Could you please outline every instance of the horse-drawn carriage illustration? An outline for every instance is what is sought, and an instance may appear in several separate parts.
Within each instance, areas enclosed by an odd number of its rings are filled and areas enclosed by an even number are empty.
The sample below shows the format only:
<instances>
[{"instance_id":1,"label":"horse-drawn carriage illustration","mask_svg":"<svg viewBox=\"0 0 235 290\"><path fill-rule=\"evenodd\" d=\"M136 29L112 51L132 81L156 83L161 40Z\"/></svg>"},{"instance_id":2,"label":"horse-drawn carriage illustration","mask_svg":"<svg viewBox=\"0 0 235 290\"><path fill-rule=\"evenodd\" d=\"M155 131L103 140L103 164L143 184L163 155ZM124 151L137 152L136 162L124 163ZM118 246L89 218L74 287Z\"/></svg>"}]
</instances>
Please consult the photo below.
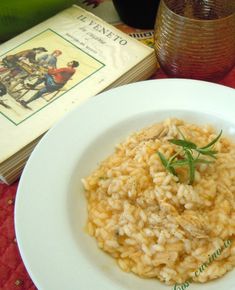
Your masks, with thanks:
<instances>
[{"instance_id":1,"label":"horse-drawn carriage illustration","mask_svg":"<svg viewBox=\"0 0 235 290\"><path fill-rule=\"evenodd\" d=\"M9 121L15 125L18 125L32 117L40 111L47 113L53 111L55 107L63 108L69 106L81 97L81 93L79 88L86 93L86 89L85 80L87 80L106 65L97 58L93 56L84 48L79 47L77 42L61 35L51 29L47 28L46 30L42 31L37 34L26 37L26 40L21 43L13 39L8 45L9 50L0 55L0 115L4 117L4 121ZM77 86L77 90L73 89Z\"/></svg>"},{"instance_id":2,"label":"horse-drawn carriage illustration","mask_svg":"<svg viewBox=\"0 0 235 290\"><path fill-rule=\"evenodd\" d=\"M54 50L50 55L44 47L38 47L18 52L13 55L10 54L5 56L0 63L0 105L10 109L11 108L3 98L7 94L24 107L30 109L26 101L21 98L25 97L31 91L30 102L40 97L44 97L48 94L51 94L50 98L46 100L49 101L57 96L58 93L62 90L64 85L71 77L75 73L75 68L80 64L76 61L67 64L67 68L56 69L57 57L63 53L59 50ZM32 97L32 90L35 93ZM42 83L44 83L43 85L37 86ZM40 56L43 52L44 54Z\"/></svg>"}]
</instances>

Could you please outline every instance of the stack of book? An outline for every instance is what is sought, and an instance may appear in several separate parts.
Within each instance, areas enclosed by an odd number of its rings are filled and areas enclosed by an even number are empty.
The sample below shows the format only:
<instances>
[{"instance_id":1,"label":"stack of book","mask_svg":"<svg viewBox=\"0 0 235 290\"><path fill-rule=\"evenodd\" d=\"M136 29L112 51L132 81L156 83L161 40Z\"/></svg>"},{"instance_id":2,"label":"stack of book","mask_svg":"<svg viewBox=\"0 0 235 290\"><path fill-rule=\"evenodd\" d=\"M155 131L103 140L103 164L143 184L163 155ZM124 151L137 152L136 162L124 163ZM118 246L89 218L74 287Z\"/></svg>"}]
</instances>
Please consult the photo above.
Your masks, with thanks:
<instances>
[{"instance_id":1,"label":"stack of book","mask_svg":"<svg viewBox=\"0 0 235 290\"><path fill-rule=\"evenodd\" d=\"M4 182L10 184L18 178L30 154L44 133L53 126L58 119L89 98L109 89L125 84L149 78L155 72L157 65L154 50L129 36L91 13L77 6L72 6L49 19L1 45L0 69L0 179Z\"/></svg>"}]
</instances>

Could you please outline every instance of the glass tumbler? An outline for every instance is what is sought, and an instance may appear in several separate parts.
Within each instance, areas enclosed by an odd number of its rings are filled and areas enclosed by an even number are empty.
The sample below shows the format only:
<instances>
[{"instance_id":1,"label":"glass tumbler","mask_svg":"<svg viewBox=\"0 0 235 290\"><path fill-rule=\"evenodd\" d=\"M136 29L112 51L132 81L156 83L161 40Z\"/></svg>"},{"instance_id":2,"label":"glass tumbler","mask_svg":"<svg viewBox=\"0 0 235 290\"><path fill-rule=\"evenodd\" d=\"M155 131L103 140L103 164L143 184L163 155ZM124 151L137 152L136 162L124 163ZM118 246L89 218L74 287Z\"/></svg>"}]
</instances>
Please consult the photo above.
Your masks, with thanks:
<instances>
[{"instance_id":1,"label":"glass tumbler","mask_svg":"<svg viewBox=\"0 0 235 290\"><path fill-rule=\"evenodd\" d=\"M172 77L189 78L207 80L217 80L224 76L235 64L235 0L161 0L155 24L155 49L158 60L161 67L165 73Z\"/></svg>"}]
</instances>

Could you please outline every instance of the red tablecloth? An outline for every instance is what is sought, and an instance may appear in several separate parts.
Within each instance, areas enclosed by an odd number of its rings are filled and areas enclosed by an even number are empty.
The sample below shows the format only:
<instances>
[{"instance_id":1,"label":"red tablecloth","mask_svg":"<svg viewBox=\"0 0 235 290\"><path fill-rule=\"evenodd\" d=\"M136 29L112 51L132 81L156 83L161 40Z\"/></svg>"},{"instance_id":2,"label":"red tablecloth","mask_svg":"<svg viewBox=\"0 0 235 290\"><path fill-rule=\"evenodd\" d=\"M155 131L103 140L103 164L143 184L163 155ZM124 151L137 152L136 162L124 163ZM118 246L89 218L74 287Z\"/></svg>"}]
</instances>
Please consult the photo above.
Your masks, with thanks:
<instances>
[{"instance_id":1,"label":"red tablecloth","mask_svg":"<svg viewBox=\"0 0 235 290\"><path fill-rule=\"evenodd\" d=\"M217 83L230 87L235 89L235 66L225 77L218 82ZM161 69L160 69L154 74L153 78L157 79L166 78L167 78L167 77Z\"/></svg>"},{"instance_id":2,"label":"red tablecloth","mask_svg":"<svg viewBox=\"0 0 235 290\"><path fill-rule=\"evenodd\" d=\"M27 273L19 253L15 236L14 225L14 204L18 182L10 186L0 184L0 290L32 290L36 289Z\"/></svg>"},{"instance_id":3,"label":"red tablecloth","mask_svg":"<svg viewBox=\"0 0 235 290\"><path fill-rule=\"evenodd\" d=\"M27 273L18 251L17 242L15 237L14 224L14 204L18 183L18 182L10 186L0 184L0 290L32 290L36 289ZM225 85L235 88L235 66L234 69L222 80L218 83ZM166 75L159 69L153 77L154 78L166 78Z\"/></svg>"}]
</instances>

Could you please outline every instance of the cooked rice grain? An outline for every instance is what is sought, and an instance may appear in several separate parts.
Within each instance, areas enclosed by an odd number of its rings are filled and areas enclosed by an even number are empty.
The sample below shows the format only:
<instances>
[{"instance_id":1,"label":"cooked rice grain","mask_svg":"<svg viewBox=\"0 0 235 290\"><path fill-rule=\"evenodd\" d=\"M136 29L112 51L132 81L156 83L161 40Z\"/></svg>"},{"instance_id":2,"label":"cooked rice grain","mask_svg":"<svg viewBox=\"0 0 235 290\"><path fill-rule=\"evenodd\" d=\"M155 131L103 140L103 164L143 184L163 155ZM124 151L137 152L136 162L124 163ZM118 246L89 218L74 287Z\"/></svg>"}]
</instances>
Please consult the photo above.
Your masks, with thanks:
<instances>
[{"instance_id":1,"label":"cooked rice grain","mask_svg":"<svg viewBox=\"0 0 235 290\"><path fill-rule=\"evenodd\" d=\"M235 146L230 140L223 137L215 144L215 149L219 152L214 163L210 164L198 164L196 170L195 181L193 185L187 185L187 169L183 168L179 171L179 178L168 173L163 166L156 152L160 151L168 158L174 154L176 146L167 141L172 138L181 138L177 126L188 139L200 146L204 146L214 139L216 134L213 128L209 126L200 127L177 119L169 119L161 123L153 125L133 134L122 143L117 146L115 152L109 157L89 176L82 181L86 191L88 203L88 232L97 239L98 246L115 257L121 269L127 272L132 272L142 277L156 277L167 284L182 283L191 277L196 282L205 282L220 277L235 266L235 247L233 243L197 277L193 274L216 250L222 246L225 240L229 239L233 242L235 230Z\"/></svg>"}]
</instances>

